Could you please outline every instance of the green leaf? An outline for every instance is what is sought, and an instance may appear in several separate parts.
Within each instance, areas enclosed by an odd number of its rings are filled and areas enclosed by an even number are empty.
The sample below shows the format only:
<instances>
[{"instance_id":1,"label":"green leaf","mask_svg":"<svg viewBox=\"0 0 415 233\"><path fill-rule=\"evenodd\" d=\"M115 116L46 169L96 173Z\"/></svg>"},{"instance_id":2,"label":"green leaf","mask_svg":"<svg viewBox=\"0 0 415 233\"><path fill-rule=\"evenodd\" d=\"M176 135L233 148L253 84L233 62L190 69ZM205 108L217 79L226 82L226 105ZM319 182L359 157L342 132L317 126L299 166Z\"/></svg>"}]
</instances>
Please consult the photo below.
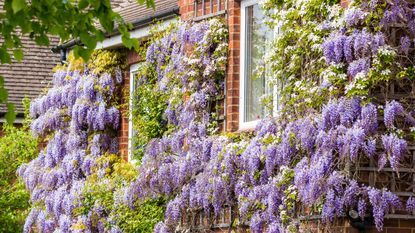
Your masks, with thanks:
<instances>
[{"instance_id":1,"label":"green leaf","mask_svg":"<svg viewBox=\"0 0 415 233\"><path fill-rule=\"evenodd\" d=\"M132 40L128 37L124 36L122 36L122 42L126 48L131 49L133 45L133 44Z\"/></svg>"},{"instance_id":2,"label":"green leaf","mask_svg":"<svg viewBox=\"0 0 415 233\"><path fill-rule=\"evenodd\" d=\"M82 10L86 8L89 4L87 0L80 0L78 4L79 9Z\"/></svg>"},{"instance_id":3,"label":"green leaf","mask_svg":"<svg viewBox=\"0 0 415 233\"><path fill-rule=\"evenodd\" d=\"M1 63L10 63L11 61L10 56L6 49L2 48L0 48L0 59Z\"/></svg>"},{"instance_id":4,"label":"green leaf","mask_svg":"<svg viewBox=\"0 0 415 233\"><path fill-rule=\"evenodd\" d=\"M12 3L12 8L14 12L15 13L19 12L21 10L25 7L26 3L25 0L13 0Z\"/></svg>"},{"instance_id":5,"label":"green leaf","mask_svg":"<svg viewBox=\"0 0 415 233\"><path fill-rule=\"evenodd\" d=\"M0 86L0 103L3 103L7 101L8 97L8 93L6 89L5 89L3 85L1 88Z\"/></svg>"},{"instance_id":6,"label":"green leaf","mask_svg":"<svg viewBox=\"0 0 415 233\"><path fill-rule=\"evenodd\" d=\"M21 49L15 49L13 52L13 54L16 60L20 62L23 58L24 56L23 50Z\"/></svg>"},{"instance_id":7,"label":"green leaf","mask_svg":"<svg viewBox=\"0 0 415 233\"><path fill-rule=\"evenodd\" d=\"M75 46L73 50L75 58L79 58L80 57L86 62L88 61L91 54L94 49L93 48L91 49L86 49L82 47L77 45L78 46Z\"/></svg>"},{"instance_id":8,"label":"green leaf","mask_svg":"<svg viewBox=\"0 0 415 233\"><path fill-rule=\"evenodd\" d=\"M16 117L16 114L14 104L10 103L7 103L7 112L5 116L6 120L9 125L12 125Z\"/></svg>"},{"instance_id":9,"label":"green leaf","mask_svg":"<svg viewBox=\"0 0 415 233\"><path fill-rule=\"evenodd\" d=\"M45 46L49 45L50 42L49 39L46 34L42 34L40 35L35 38L35 42L39 45L43 45Z\"/></svg>"},{"instance_id":10,"label":"green leaf","mask_svg":"<svg viewBox=\"0 0 415 233\"><path fill-rule=\"evenodd\" d=\"M81 32L80 34L80 38L83 43L90 49L94 49L96 47L96 43L97 43L94 37L93 37L86 32Z\"/></svg>"}]
</instances>

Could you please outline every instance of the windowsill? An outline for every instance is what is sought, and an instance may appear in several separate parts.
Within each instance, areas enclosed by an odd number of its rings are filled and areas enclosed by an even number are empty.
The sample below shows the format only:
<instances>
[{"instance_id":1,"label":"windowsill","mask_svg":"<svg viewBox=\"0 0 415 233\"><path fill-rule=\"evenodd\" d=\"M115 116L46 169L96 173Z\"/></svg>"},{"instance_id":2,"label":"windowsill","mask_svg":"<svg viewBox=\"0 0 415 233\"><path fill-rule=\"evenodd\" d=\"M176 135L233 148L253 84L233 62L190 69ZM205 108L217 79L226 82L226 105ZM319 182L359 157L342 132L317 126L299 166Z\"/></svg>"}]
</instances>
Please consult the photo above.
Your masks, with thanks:
<instances>
[{"instance_id":1,"label":"windowsill","mask_svg":"<svg viewBox=\"0 0 415 233\"><path fill-rule=\"evenodd\" d=\"M256 121L247 122L243 122L239 124L239 127L238 132L253 132L260 121L261 120L254 120Z\"/></svg>"}]
</instances>

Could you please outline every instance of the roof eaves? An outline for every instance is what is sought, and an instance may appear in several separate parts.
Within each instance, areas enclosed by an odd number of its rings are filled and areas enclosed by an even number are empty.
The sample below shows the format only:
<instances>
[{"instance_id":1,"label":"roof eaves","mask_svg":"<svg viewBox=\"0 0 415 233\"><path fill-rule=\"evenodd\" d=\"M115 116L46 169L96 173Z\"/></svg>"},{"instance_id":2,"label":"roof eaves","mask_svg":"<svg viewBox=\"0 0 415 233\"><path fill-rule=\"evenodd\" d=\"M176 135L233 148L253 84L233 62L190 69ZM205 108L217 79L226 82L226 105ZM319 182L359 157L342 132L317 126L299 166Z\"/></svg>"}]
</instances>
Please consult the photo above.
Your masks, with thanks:
<instances>
[{"instance_id":1,"label":"roof eaves","mask_svg":"<svg viewBox=\"0 0 415 233\"><path fill-rule=\"evenodd\" d=\"M156 21L164 20L172 18L179 15L179 7L175 7L168 9L158 12L157 13L140 18L130 24L134 25L133 26L132 30L139 28L144 27ZM53 53L60 53L62 50L66 50L71 48L75 46L76 45L82 45L82 42L78 38L76 39L72 39L60 45L56 46L51 49ZM112 34L107 33L106 36L109 37L120 34L120 33L117 27Z\"/></svg>"}]
</instances>

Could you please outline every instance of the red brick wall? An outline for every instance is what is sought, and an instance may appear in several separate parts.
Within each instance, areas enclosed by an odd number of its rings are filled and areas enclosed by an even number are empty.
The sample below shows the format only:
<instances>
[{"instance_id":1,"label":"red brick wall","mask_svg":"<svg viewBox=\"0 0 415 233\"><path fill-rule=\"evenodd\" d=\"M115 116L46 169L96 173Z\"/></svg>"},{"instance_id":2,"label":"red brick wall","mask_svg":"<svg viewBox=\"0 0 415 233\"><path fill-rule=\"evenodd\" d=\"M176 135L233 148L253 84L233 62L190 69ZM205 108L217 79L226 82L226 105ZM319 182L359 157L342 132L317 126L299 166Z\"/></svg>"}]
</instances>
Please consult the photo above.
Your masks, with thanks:
<instances>
[{"instance_id":1,"label":"red brick wall","mask_svg":"<svg viewBox=\"0 0 415 233\"><path fill-rule=\"evenodd\" d=\"M351 2L351 0L341 0L340 3L343 8L347 8Z\"/></svg>"},{"instance_id":2,"label":"red brick wall","mask_svg":"<svg viewBox=\"0 0 415 233\"><path fill-rule=\"evenodd\" d=\"M132 51L128 51L127 58L127 67L124 73L124 79L122 85L121 91L122 99L122 103L121 103L123 107L119 133L118 138L119 136L119 141L120 153L125 160L128 160L128 144L129 122L128 117L129 119L129 110L128 108L129 104L130 92L130 65L140 62L138 55L135 51L131 50Z\"/></svg>"},{"instance_id":3,"label":"red brick wall","mask_svg":"<svg viewBox=\"0 0 415 233\"><path fill-rule=\"evenodd\" d=\"M229 51L226 81L226 94L225 101L226 105L225 120L226 121L225 130L233 132L238 130L239 126L239 75L240 37L240 0L220 0L220 9L224 10L227 4L227 22L229 33ZM194 9L195 7L194 0L178 0L178 4L180 8L181 20L190 20L195 17ZM210 14L210 0L205 0L205 15ZM218 8L217 0L212 0L213 12L217 12ZM202 5L200 0L199 0L197 16L202 16Z\"/></svg>"},{"instance_id":4,"label":"red brick wall","mask_svg":"<svg viewBox=\"0 0 415 233\"><path fill-rule=\"evenodd\" d=\"M239 114L240 70L240 18L241 14L240 1L230 0L228 3L228 19L229 41L229 48L228 63L226 81L226 97L225 101L226 105L226 131L234 131L238 130L239 126Z\"/></svg>"}]
</instances>

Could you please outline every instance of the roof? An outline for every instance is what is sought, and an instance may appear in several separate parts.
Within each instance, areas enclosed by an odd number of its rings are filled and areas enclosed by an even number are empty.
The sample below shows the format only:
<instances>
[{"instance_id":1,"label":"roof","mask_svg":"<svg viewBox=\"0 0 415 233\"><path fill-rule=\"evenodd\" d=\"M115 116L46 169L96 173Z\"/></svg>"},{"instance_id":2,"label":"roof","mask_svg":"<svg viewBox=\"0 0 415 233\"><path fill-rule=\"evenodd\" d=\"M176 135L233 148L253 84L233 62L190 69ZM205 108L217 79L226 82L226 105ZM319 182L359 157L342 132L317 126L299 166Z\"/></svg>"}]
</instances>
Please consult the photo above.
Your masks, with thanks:
<instances>
[{"instance_id":1,"label":"roof","mask_svg":"<svg viewBox=\"0 0 415 233\"><path fill-rule=\"evenodd\" d=\"M155 9L151 8L148 8L145 4L141 5L137 3L137 0L124 0L122 4L121 2L118 7L114 8L114 11L120 14L127 23L133 23L143 18L154 16L155 14L170 10L178 7L178 0L155 0Z\"/></svg>"},{"instance_id":2,"label":"roof","mask_svg":"<svg viewBox=\"0 0 415 233\"><path fill-rule=\"evenodd\" d=\"M51 45L48 47L35 45L37 44L26 37L21 38L24 49L24 59L20 62L13 60L11 64L0 64L0 75L4 77L5 81L5 87L9 94L8 100L15 105L17 113L23 114L22 99L26 96L32 99L37 97L48 85L52 79L52 70L59 62L59 54L53 54L51 51L51 47L57 45L59 41L59 39L55 37L50 38ZM7 111L4 104L0 106L0 113L4 114Z\"/></svg>"},{"instance_id":3,"label":"roof","mask_svg":"<svg viewBox=\"0 0 415 233\"><path fill-rule=\"evenodd\" d=\"M144 27L156 20L164 20L172 18L175 15L179 15L179 8L177 0L155 0L155 8L149 8L144 4L138 4L136 0L111 0L111 4L114 6L113 10L121 15L126 23L130 23L133 25L133 29L143 28ZM58 45L52 48L53 53L59 53L60 50L66 50L71 48L76 45L82 44L79 38L75 38ZM114 32L106 34L107 38L120 34L116 27ZM102 27L99 24L98 27Z\"/></svg>"},{"instance_id":4,"label":"roof","mask_svg":"<svg viewBox=\"0 0 415 233\"><path fill-rule=\"evenodd\" d=\"M123 0L112 0L110 1L112 8L113 9L117 7L122 3L125 1Z\"/></svg>"}]
</instances>

